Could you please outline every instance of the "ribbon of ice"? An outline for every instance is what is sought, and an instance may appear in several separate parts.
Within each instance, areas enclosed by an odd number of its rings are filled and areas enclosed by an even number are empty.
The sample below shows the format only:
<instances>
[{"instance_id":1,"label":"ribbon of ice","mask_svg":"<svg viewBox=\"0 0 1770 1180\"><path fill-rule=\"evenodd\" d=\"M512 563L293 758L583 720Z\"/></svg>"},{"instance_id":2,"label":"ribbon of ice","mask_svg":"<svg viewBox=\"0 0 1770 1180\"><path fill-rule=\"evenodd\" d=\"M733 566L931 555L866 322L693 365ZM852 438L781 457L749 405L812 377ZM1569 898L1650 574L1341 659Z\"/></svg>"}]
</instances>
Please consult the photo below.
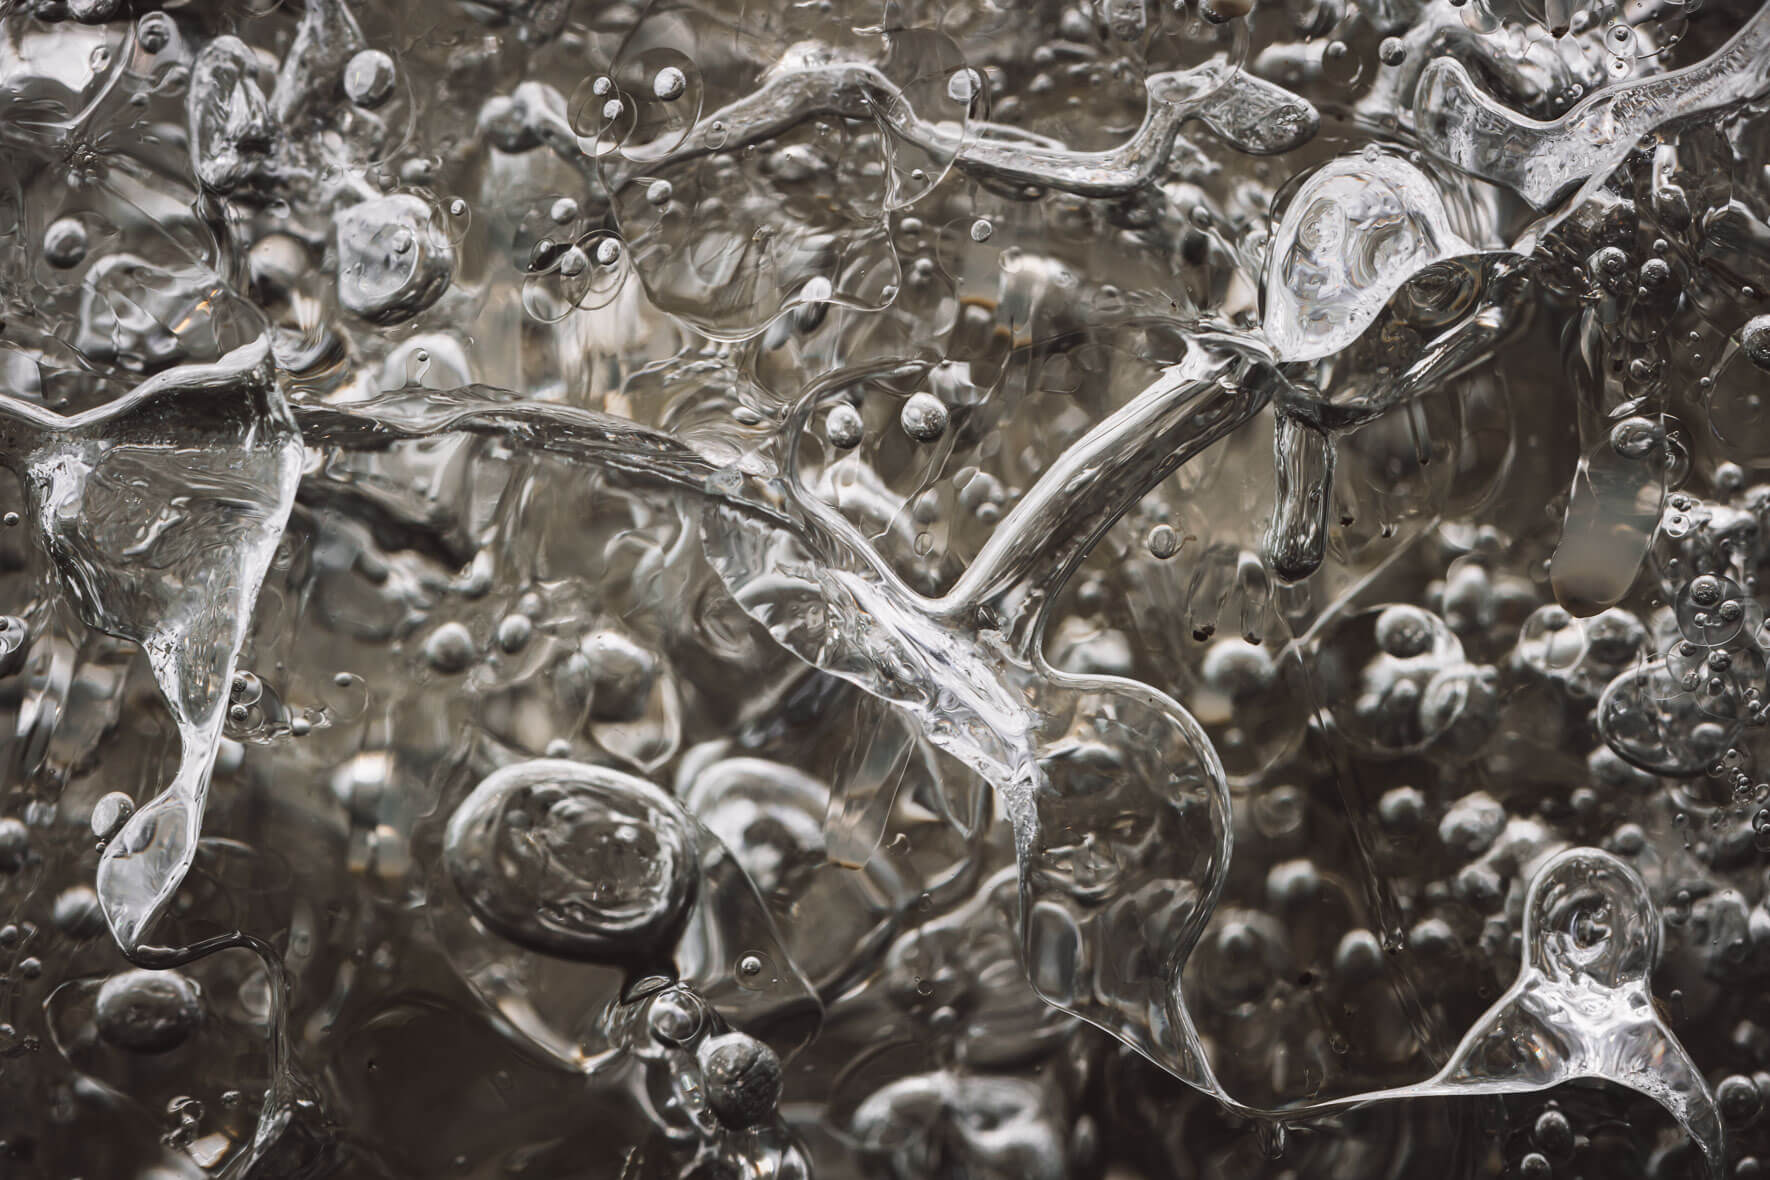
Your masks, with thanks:
<instances>
[{"instance_id":1,"label":"ribbon of ice","mask_svg":"<svg viewBox=\"0 0 1770 1180\"><path fill-rule=\"evenodd\" d=\"M1473 1024L1438 1074L1419 1084L1355 1096L1308 1108L1313 1115L1389 1099L1535 1092L1580 1079L1607 1081L1640 1092L1666 1108L1702 1150L1713 1169L1724 1159L1724 1133L1713 1096L1700 1070L1657 1012L1649 988L1649 974L1659 955L1660 918L1638 873L1613 855L1591 848L1573 848L1554 855L1534 875L1525 904L1522 965L1514 984Z\"/></svg>"},{"instance_id":2,"label":"ribbon of ice","mask_svg":"<svg viewBox=\"0 0 1770 1180\"><path fill-rule=\"evenodd\" d=\"M1549 209L1573 185L1600 184L1621 164L1640 139L1660 126L1759 97L1770 90L1770 5L1760 9L1719 51L1687 68L1598 90L1552 122L1519 115L1479 89L1464 66L1448 56L1435 60L1423 71L1414 99L1417 125L1433 153L1471 174L1508 185L1538 209Z\"/></svg>"},{"instance_id":3,"label":"ribbon of ice","mask_svg":"<svg viewBox=\"0 0 1770 1180\"><path fill-rule=\"evenodd\" d=\"M761 87L705 116L668 146L628 144L623 150L630 160L654 170L773 138L810 119L826 115L877 122L888 134L981 179L1003 184L1058 189L1086 196L1121 196L1152 182L1168 159L1184 123L1195 119L1237 150L1258 155L1281 154L1311 140L1320 128L1320 115L1311 104L1279 86L1218 60L1189 69L1154 73L1145 80L1148 103L1143 123L1123 144L1100 152L1077 151L1002 125L979 121L959 125L920 117L891 80L864 61L812 64L803 50L789 51ZM576 133L552 91L526 82L511 95L530 136L584 169L610 149L603 138Z\"/></svg>"}]
</instances>

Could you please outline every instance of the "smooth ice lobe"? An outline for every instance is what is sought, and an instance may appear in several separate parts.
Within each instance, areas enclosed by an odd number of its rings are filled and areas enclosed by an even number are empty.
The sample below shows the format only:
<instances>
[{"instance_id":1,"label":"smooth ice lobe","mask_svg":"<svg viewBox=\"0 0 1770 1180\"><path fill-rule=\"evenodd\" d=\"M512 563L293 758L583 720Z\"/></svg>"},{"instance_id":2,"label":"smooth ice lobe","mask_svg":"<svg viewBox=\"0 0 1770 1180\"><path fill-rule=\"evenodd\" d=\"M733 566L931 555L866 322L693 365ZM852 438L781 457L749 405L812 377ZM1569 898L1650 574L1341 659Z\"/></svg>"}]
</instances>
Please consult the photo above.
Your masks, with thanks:
<instances>
[{"instance_id":1,"label":"smooth ice lobe","mask_svg":"<svg viewBox=\"0 0 1770 1180\"><path fill-rule=\"evenodd\" d=\"M141 645L180 734L181 760L173 781L136 813L106 848L98 873L98 896L120 946L134 950L191 865L235 663L262 580L280 540L299 478L303 446L277 385L268 345L261 341L229 353L216 363L175 367L147 380L114 403L67 418L7 395L0 395L0 453L25 487L38 537L67 595L88 627Z\"/></svg>"},{"instance_id":2,"label":"smooth ice lobe","mask_svg":"<svg viewBox=\"0 0 1770 1180\"><path fill-rule=\"evenodd\" d=\"M1397 155L1372 151L1333 160L1312 176L1293 199L1278 229L1267 280L1263 326L1280 361L1308 361L1327 357L1355 342L1399 289L1420 270L1439 262L1476 251L1452 226L1441 195L1424 173Z\"/></svg>"}]
</instances>

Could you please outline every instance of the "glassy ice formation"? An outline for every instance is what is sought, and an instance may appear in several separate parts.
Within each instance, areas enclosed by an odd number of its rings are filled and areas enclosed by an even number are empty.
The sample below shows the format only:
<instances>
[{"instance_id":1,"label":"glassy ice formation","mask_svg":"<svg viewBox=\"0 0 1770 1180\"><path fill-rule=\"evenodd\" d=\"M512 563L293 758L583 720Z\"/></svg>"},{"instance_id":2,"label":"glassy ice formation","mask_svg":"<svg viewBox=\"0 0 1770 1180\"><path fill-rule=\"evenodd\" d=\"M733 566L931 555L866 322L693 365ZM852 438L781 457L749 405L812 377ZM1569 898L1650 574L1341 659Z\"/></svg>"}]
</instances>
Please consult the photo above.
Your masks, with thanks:
<instances>
[{"instance_id":1,"label":"glassy ice formation","mask_svg":"<svg viewBox=\"0 0 1770 1180\"><path fill-rule=\"evenodd\" d=\"M1770 559L1770 8L1725 0L1100 0L902 4L0 0L0 466L0 766L0 1175L25 1178L752 1177L1758 1177L1770 1159L1770 790L1764 573Z\"/></svg>"}]
</instances>

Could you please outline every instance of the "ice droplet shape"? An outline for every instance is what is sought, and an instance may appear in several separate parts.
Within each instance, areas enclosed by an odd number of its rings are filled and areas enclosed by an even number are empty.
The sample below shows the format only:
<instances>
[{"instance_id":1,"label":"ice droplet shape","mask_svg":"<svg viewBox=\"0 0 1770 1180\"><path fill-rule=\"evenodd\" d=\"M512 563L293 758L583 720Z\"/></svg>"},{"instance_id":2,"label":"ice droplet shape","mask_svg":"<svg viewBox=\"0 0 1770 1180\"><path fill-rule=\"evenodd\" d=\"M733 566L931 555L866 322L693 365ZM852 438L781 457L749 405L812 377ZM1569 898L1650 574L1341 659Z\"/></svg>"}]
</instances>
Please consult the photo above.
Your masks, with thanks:
<instances>
[{"instance_id":1,"label":"ice droplet shape","mask_svg":"<svg viewBox=\"0 0 1770 1180\"><path fill-rule=\"evenodd\" d=\"M1406 282L1427 266L1475 251L1454 229L1439 191L1423 172L1397 155L1369 152L1331 161L1312 176L1292 200L1276 233L1266 285L1263 327L1280 361L1313 361L1342 350L1358 338Z\"/></svg>"},{"instance_id":2,"label":"ice droplet shape","mask_svg":"<svg viewBox=\"0 0 1770 1180\"><path fill-rule=\"evenodd\" d=\"M1571 848L1550 857L1534 875L1525 904L1522 965L1516 981L1468 1030L1444 1067L1430 1081L1311 1108L1312 1112L1396 1098L1535 1092L1580 1079L1607 1081L1642 1093L1664 1107L1701 1149L1713 1169L1724 1159L1724 1133L1712 1092L1701 1072L1658 1013L1649 988L1649 974L1657 958L1660 939L1659 915L1638 872L1615 856L1594 848Z\"/></svg>"},{"instance_id":3,"label":"ice droplet shape","mask_svg":"<svg viewBox=\"0 0 1770 1180\"><path fill-rule=\"evenodd\" d=\"M291 509L304 449L278 388L268 346L262 341L237 349L213 364L178 366L145 381L114 403L66 418L8 396L0 396L0 452L26 488L34 526L64 591L89 627L141 645L179 732L182 753L174 780L138 811L108 845L98 870L98 895L117 941L128 952L136 947L191 865L233 670L256 597Z\"/></svg>"}]
</instances>

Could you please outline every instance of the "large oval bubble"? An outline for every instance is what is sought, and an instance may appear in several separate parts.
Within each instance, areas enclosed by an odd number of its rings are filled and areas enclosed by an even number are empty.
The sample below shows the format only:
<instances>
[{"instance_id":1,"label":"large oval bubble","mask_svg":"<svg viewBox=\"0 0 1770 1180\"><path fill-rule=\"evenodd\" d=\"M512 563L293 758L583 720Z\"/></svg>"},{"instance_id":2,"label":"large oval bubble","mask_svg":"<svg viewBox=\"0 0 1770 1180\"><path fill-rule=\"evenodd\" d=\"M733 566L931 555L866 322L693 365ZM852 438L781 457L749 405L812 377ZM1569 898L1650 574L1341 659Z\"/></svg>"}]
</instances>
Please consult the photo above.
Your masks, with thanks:
<instances>
[{"instance_id":1,"label":"large oval bubble","mask_svg":"<svg viewBox=\"0 0 1770 1180\"><path fill-rule=\"evenodd\" d=\"M541 759L505 767L487 776L453 813L446 832L444 858L450 878L473 914L490 930L526 948L567 959L594 962L628 961L667 954L688 915L699 886L698 858L690 820L672 798L647 781L610 769L572 761Z\"/></svg>"}]
</instances>

